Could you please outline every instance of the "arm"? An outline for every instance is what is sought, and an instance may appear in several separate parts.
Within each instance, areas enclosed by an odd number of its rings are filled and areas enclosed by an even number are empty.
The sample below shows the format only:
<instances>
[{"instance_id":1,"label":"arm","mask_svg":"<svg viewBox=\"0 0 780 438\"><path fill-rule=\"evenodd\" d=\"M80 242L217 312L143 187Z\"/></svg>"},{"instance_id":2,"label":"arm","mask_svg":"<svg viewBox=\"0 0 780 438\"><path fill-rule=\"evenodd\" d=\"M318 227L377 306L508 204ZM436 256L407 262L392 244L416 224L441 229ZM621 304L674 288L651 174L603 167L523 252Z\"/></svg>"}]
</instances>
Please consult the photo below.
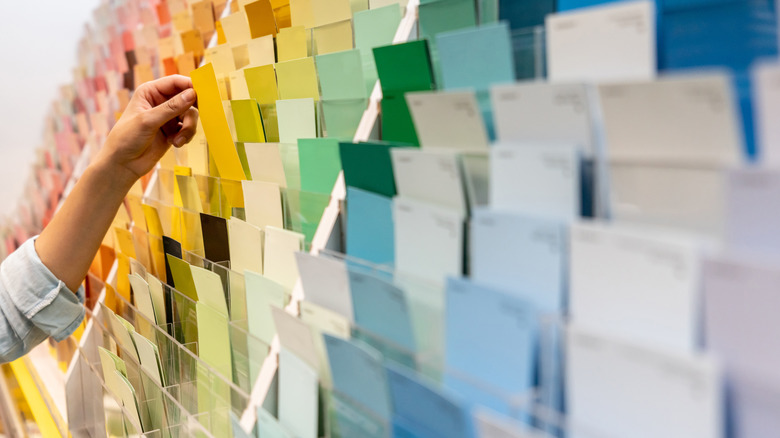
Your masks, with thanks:
<instances>
[{"instance_id":1,"label":"arm","mask_svg":"<svg viewBox=\"0 0 780 438\"><path fill-rule=\"evenodd\" d=\"M179 147L189 142L195 133L198 114L194 105L196 98L190 78L174 75L144 84L137 89L122 116L108 135L104 147L76 184L60 210L35 241L35 248L43 264L72 291L77 290L87 273L91 263L125 196L135 182L151 170L172 144Z\"/></svg>"}]
</instances>

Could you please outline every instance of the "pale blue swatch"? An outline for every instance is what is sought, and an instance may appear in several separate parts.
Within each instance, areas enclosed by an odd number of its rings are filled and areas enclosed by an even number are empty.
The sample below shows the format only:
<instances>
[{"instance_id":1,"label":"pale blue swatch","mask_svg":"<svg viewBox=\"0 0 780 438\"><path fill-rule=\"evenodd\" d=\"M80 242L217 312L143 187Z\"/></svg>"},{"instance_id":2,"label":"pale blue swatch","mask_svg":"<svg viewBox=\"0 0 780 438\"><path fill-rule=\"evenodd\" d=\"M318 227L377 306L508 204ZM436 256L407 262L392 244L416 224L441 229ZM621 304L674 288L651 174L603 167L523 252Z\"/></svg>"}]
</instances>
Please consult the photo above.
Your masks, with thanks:
<instances>
[{"instance_id":1,"label":"pale blue swatch","mask_svg":"<svg viewBox=\"0 0 780 438\"><path fill-rule=\"evenodd\" d=\"M395 436L411 436L431 438L471 438L475 436L471 417L466 404L456 396L448 394L431 385L420 380L417 376L400 367L392 365L386 365L388 382L392 400L394 413L393 426Z\"/></svg>"},{"instance_id":2,"label":"pale blue swatch","mask_svg":"<svg viewBox=\"0 0 780 438\"><path fill-rule=\"evenodd\" d=\"M382 364L382 357L380 353L368 345L323 334L335 390L367 408L383 419L389 420L391 413L385 371Z\"/></svg>"},{"instance_id":3,"label":"pale blue swatch","mask_svg":"<svg viewBox=\"0 0 780 438\"><path fill-rule=\"evenodd\" d=\"M488 287L482 286L465 279L451 278L447 281L445 361L447 370L443 384L474 404L485 406L493 410L522 420L526 418L518 401L529 395L533 385L535 365L537 315L534 307L530 302Z\"/></svg>"},{"instance_id":4,"label":"pale blue swatch","mask_svg":"<svg viewBox=\"0 0 780 438\"><path fill-rule=\"evenodd\" d=\"M509 29L506 22L438 34L436 37L444 89L453 89L470 88L479 91L487 90L493 84L513 82L515 78L513 55L510 39Z\"/></svg>"},{"instance_id":5,"label":"pale blue swatch","mask_svg":"<svg viewBox=\"0 0 780 438\"><path fill-rule=\"evenodd\" d=\"M411 322L409 306L403 291L392 283L375 275L360 272L350 269L349 274L350 288L352 295L355 321L360 331L367 333L360 337L382 352L386 356L385 351L400 350L407 352L415 352L415 345ZM380 345L384 343L390 344L386 346Z\"/></svg>"},{"instance_id":6,"label":"pale blue swatch","mask_svg":"<svg viewBox=\"0 0 780 438\"><path fill-rule=\"evenodd\" d=\"M377 264L394 265L394 231L392 207L393 203L392 199L384 196L351 187L348 186L346 199L347 209L347 226L346 249L347 255L368 261Z\"/></svg>"},{"instance_id":7,"label":"pale blue swatch","mask_svg":"<svg viewBox=\"0 0 780 438\"><path fill-rule=\"evenodd\" d=\"M470 250L471 276L475 282L491 286L530 301L540 312L549 314L560 313L565 306L565 299L567 264L567 235L565 226L561 221L506 212L500 212L481 208L475 210L470 225Z\"/></svg>"}]
</instances>

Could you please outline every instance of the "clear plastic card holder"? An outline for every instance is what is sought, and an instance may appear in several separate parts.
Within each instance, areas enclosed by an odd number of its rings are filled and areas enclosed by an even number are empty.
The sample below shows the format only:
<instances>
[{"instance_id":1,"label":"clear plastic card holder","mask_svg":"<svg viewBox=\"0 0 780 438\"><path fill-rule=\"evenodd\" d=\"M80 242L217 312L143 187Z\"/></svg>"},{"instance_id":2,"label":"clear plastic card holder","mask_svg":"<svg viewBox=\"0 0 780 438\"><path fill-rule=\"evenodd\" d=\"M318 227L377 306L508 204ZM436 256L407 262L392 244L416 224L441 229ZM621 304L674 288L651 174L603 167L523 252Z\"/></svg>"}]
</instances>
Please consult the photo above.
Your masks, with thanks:
<instances>
[{"instance_id":1,"label":"clear plastic card holder","mask_svg":"<svg viewBox=\"0 0 780 438\"><path fill-rule=\"evenodd\" d=\"M196 175L194 177L198 186L198 190L201 201L203 212L215 216L220 216L222 209L222 192L219 178L203 175Z\"/></svg>"},{"instance_id":2,"label":"clear plastic card holder","mask_svg":"<svg viewBox=\"0 0 780 438\"><path fill-rule=\"evenodd\" d=\"M538 383L539 397L535 416L539 422L538 426L549 433L556 435L562 435L565 430L565 423L562 419L564 386L565 349L565 333L567 321L563 316L556 314L544 314L539 316Z\"/></svg>"},{"instance_id":3,"label":"clear plastic card holder","mask_svg":"<svg viewBox=\"0 0 780 438\"><path fill-rule=\"evenodd\" d=\"M478 22L479 24L483 25L497 22L499 19L499 0L477 0L476 2Z\"/></svg>"},{"instance_id":4,"label":"clear plastic card holder","mask_svg":"<svg viewBox=\"0 0 780 438\"><path fill-rule=\"evenodd\" d=\"M166 257L162 238L147 232L146 234L150 252L150 264L152 269L149 274L153 275L159 279L163 284L165 282L167 274L165 265Z\"/></svg>"},{"instance_id":5,"label":"clear plastic card holder","mask_svg":"<svg viewBox=\"0 0 780 438\"><path fill-rule=\"evenodd\" d=\"M156 208L163 230L164 236L170 236L181 243L183 250L189 251L202 257L205 253L202 236L200 213L195 211L176 206L171 202L156 200L147 197L142 201L146 204Z\"/></svg>"},{"instance_id":6,"label":"clear plastic card holder","mask_svg":"<svg viewBox=\"0 0 780 438\"><path fill-rule=\"evenodd\" d=\"M461 400L468 408L472 417L475 428L479 430L480 414L489 413L492 418L499 418L512 427L503 426L504 433L495 436L515 436L527 438L564 438L567 431L564 418L560 412L553 411L540 403L540 387L532 387L527 391L512 393L476 378L451 369L444 369L442 375L443 380L438 382L423 378L427 383L439 388L446 394L453 394ZM592 435L576 435L587 438L592 438ZM507 429L518 434L512 434ZM480 431L476 436L482 436Z\"/></svg>"},{"instance_id":7,"label":"clear plastic card holder","mask_svg":"<svg viewBox=\"0 0 780 438\"><path fill-rule=\"evenodd\" d=\"M159 415L162 404L162 388L154 384L141 368L136 358L137 353L129 351L118 341L116 336L108 330L108 326L96 320L93 329L99 331L103 340L103 347L112 352L118 352L125 365L128 380L134 389L142 426L144 430L154 430L162 427L163 420ZM87 360L95 370L101 371L94 371L102 376L102 367L99 357L95 360ZM107 316L109 312L102 312ZM101 381L105 382L105 375Z\"/></svg>"},{"instance_id":8,"label":"clear plastic card holder","mask_svg":"<svg viewBox=\"0 0 780 438\"><path fill-rule=\"evenodd\" d=\"M320 120L325 133L322 137L353 138L369 101L368 97L360 98L336 99L319 99L317 109L321 115Z\"/></svg>"},{"instance_id":9,"label":"clear plastic card holder","mask_svg":"<svg viewBox=\"0 0 780 438\"><path fill-rule=\"evenodd\" d=\"M284 219L284 225L286 229L298 232L305 236L305 241L310 244L317 229L323 214L330 201L330 195L303 191L290 188L282 188L282 196Z\"/></svg>"},{"instance_id":10,"label":"clear plastic card holder","mask_svg":"<svg viewBox=\"0 0 780 438\"><path fill-rule=\"evenodd\" d=\"M201 225L200 213L182 208L181 211L181 222L182 228L181 239L182 249L188 251L189 251L202 257L205 256L205 250L203 242L203 235Z\"/></svg>"},{"instance_id":11,"label":"clear plastic card holder","mask_svg":"<svg viewBox=\"0 0 780 438\"><path fill-rule=\"evenodd\" d=\"M286 181L287 189L300 190L301 186L300 179L299 152L297 143L280 143L279 148Z\"/></svg>"},{"instance_id":12,"label":"clear plastic card holder","mask_svg":"<svg viewBox=\"0 0 780 438\"><path fill-rule=\"evenodd\" d=\"M106 399L114 401L114 405L123 415L106 418L106 425L109 429L118 428L120 424L125 434L121 433L112 434L109 436L140 436L173 438L191 436L189 433L182 433L192 428L186 425L192 422L190 413L177 401L180 397L179 385L162 386L144 370L136 360L133 354L122 347L113 334L96 317L94 327L99 333L99 337L104 340L103 346L113 352L115 345L126 367L128 380L134 389L141 424L136 424L134 417L123 407L119 407L117 401L112 396ZM102 366L99 359L92 360L84 354L84 350L79 349L80 359L88 365L92 375L89 379L98 379L105 389L104 393L111 394L105 386L105 380L102 376ZM110 405L101 407L103 411L108 413L117 412ZM212 436L206 429L200 428L206 437ZM121 417L121 421L116 420Z\"/></svg>"},{"instance_id":13,"label":"clear plastic card holder","mask_svg":"<svg viewBox=\"0 0 780 438\"><path fill-rule=\"evenodd\" d=\"M221 211L219 216L227 219L232 216L234 208L244 208L243 189L242 182L240 181L225 179L219 179L220 193L220 201Z\"/></svg>"},{"instance_id":14,"label":"clear plastic card holder","mask_svg":"<svg viewBox=\"0 0 780 438\"><path fill-rule=\"evenodd\" d=\"M173 320L169 326L171 336L182 345L191 346L198 340L197 313L196 302L168 285L164 284L163 289L167 297L170 297L170 302L172 305L172 313ZM197 352L194 349L190 351Z\"/></svg>"},{"instance_id":15,"label":"clear plastic card holder","mask_svg":"<svg viewBox=\"0 0 780 438\"><path fill-rule=\"evenodd\" d=\"M163 234L167 236L174 236L174 230L181 230L180 216L178 213L179 207L174 206L172 200L169 202L162 201L158 199L154 199L150 197L146 197L142 199L144 204L154 207L157 211L161 224Z\"/></svg>"},{"instance_id":16,"label":"clear plastic card holder","mask_svg":"<svg viewBox=\"0 0 780 438\"><path fill-rule=\"evenodd\" d=\"M546 56L545 31L544 26L536 26L528 28L517 29L512 32L510 37L514 56L516 77L518 80L543 79L546 77Z\"/></svg>"},{"instance_id":17,"label":"clear plastic card holder","mask_svg":"<svg viewBox=\"0 0 780 438\"><path fill-rule=\"evenodd\" d=\"M174 196L175 178L173 170L160 168L157 172L157 183L154 190L152 190L151 198L158 201L172 205L174 204Z\"/></svg>"},{"instance_id":18,"label":"clear plastic card holder","mask_svg":"<svg viewBox=\"0 0 780 438\"><path fill-rule=\"evenodd\" d=\"M189 264L209 270L219 275L222 282L223 290L231 320L234 319L233 313L234 307L238 312L239 319L245 319L246 312L245 308L245 304L244 281L243 274L230 270L230 261L213 262L200 255L190 251L183 251L183 259ZM235 306L233 305L234 295L237 302Z\"/></svg>"},{"instance_id":19,"label":"clear plastic card holder","mask_svg":"<svg viewBox=\"0 0 780 438\"><path fill-rule=\"evenodd\" d=\"M470 212L477 208L489 205L489 190L490 178L489 157L488 153L468 152L461 154L460 159L464 177L464 183Z\"/></svg>"},{"instance_id":20,"label":"clear plastic card holder","mask_svg":"<svg viewBox=\"0 0 780 438\"><path fill-rule=\"evenodd\" d=\"M105 282L91 272L88 272L85 283L85 300L84 305L89 309L93 311L95 310L99 296L105 286Z\"/></svg>"},{"instance_id":21,"label":"clear plastic card holder","mask_svg":"<svg viewBox=\"0 0 780 438\"><path fill-rule=\"evenodd\" d=\"M477 407L472 411L473 415L473 422L477 436L527 438L555 438L554 436L546 433L538 429L519 422L490 410L485 408Z\"/></svg>"},{"instance_id":22,"label":"clear plastic card holder","mask_svg":"<svg viewBox=\"0 0 780 438\"><path fill-rule=\"evenodd\" d=\"M234 383L240 388L247 393L251 393L253 387L265 360L268 356L270 352L270 345L249 333L243 326L245 321L236 321L230 323L230 328L231 346L233 362Z\"/></svg>"},{"instance_id":23,"label":"clear plastic card holder","mask_svg":"<svg viewBox=\"0 0 780 438\"><path fill-rule=\"evenodd\" d=\"M375 264L328 250L321 250L320 256L342 261L347 265L349 271L374 276L381 280L390 282L403 292L414 341L414 349L404 346L370 330L358 323L353 326L353 336L375 347L389 359L412 368L423 367L417 370L434 380L439 380L444 356L444 292L443 287L412 275L397 272L388 266Z\"/></svg>"},{"instance_id":24,"label":"clear plastic card holder","mask_svg":"<svg viewBox=\"0 0 780 438\"><path fill-rule=\"evenodd\" d=\"M167 329L155 325L122 297L116 297L125 304L127 319L132 322L136 328L146 323L154 327L158 339L163 338L160 342L172 351L173 362L162 367L174 370L179 380L167 379L167 385L178 385L178 402L189 412L209 419L207 429L219 436L218 431L224 432L230 423L229 418L230 413L240 416L249 404L250 391L246 391L216 371L197 356L197 336L190 338L193 326L197 329L197 315L195 311L195 303L175 289L169 288L174 302L178 304L180 310L184 310L184 320L172 323ZM168 330L182 334L186 343L179 342L168 334ZM256 348L267 348L267 346L257 346L259 341L247 334L248 342ZM181 328L176 326L180 324L187 324Z\"/></svg>"},{"instance_id":25,"label":"clear plastic card holder","mask_svg":"<svg viewBox=\"0 0 780 438\"><path fill-rule=\"evenodd\" d=\"M215 264L213 268L215 272L220 273L221 277L227 276L228 280L228 287L226 287L226 295L228 298L228 306L230 313L231 322L240 322L239 326L245 330L249 330L246 323L247 317L247 308L245 280L244 274L227 268L221 264Z\"/></svg>"},{"instance_id":26,"label":"clear plastic card holder","mask_svg":"<svg viewBox=\"0 0 780 438\"><path fill-rule=\"evenodd\" d=\"M248 332L245 284L244 275L230 269L230 262L215 263L190 252L184 252L184 259L194 265L202 267L218 274L222 280L230 315L230 324L231 346L233 358L234 383L245 392L250 393L254 382L270 349L269 345ZM290 294L286 293L285 306L290 300ZM178 301L188 300L185 296Z\"/></svg>"},{"instance_id":27,"label":"clear plastic card holder","mask_svg":"<svg viewBox=\"0 0 780 438\"><path fill-rule=\"evenodd\" d=\"M383 418L372 410L347 395L335 390L322 389L325 404L326 422L327 426L326 435L332 438L350 438L357 437L388 438L392 437L392 427L389 419Z\"/></svg>"},{"instance_id":28,"label":"clear plastic card holder","mask_svg":"<svg viewBox=\"0 0 780 438\"><path fill-rule=\"evenodd\" d=\"M261 114L264 125L267 142L279 142L278 121L278 117L275 103L271 104L265 103L267 104L259 104Z\"/></svg>"},{"instance_id":29,"label":"clear plastic card holder","mask_svg":"<svg viewBox=\"0 0 780 438\"><path fill-rule=\"evenodd\" d=\"M485 403L486 407L501 411L502 414L516 420L531 423L533 418L537 403L539 399L538 388L532 387L527 391L514 393L457 370L444 367L441 374L441 380L437 382L443 387L458 394L470 402ZM455 388L464 388L461 392ZM419 368L425 368L421 364Z\"/></svg>"}]
</instances>

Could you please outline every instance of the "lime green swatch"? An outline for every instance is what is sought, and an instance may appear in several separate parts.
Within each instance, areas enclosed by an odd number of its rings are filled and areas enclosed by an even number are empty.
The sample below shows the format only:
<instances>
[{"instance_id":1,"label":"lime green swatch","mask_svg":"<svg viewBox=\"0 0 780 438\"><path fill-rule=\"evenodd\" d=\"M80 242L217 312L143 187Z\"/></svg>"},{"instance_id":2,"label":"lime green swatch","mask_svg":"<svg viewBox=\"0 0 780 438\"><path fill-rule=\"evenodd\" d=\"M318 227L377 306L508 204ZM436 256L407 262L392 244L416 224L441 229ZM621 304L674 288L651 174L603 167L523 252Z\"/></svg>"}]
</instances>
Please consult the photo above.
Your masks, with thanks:
<instances>
[{"instance_id":1,"label":"lime green swatch","mask_svg":"<svg viewBox=\"0 0 780 438\"><path fill-rule=\"evenodd\" d=\"M263 124L260 109L255 99L244 99L242 100L231 100L231 107L235 124L237 141L255 143L266 142L265 138Z\"/></svg>"}]
</instances>

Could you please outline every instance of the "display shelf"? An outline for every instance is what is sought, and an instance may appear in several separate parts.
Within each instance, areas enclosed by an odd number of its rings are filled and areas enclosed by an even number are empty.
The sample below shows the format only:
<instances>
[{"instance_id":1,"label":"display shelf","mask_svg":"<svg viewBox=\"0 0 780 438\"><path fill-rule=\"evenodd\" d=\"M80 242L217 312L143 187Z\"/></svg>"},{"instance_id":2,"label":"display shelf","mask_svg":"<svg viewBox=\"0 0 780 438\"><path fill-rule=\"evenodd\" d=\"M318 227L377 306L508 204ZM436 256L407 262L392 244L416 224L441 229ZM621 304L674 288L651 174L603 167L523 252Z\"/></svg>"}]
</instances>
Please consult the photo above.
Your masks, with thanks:
<instances>
[{"instance_id":1,"label":"display shelf","mask_svg":"<svg viewBox=\"0 0 780 438\"><path fill-rule=\"evenodd\" d=\"M86 413L79 409L67 410L65 387L84 389L84 383L80 380L84 378L82 373L78 372L80 359L79 354L74 354L69 363L67 371L64 376L58 367L56 360L46 350L45 354L40 354L34 362L39 369L38 376L51 376L44 381L36 382L38 387L43 388L42 395L46 398L52 400L52 417L66 418L68 423L82 424L87 421L85 417ZM89 164L92 152L87 143L78 160L73 173L63 193L58 210L86 168ZM90 319L87 323L78 345L80 350L91 344L96 332L94 319ZM154 190L158 177L159 163L155 168L145 190L144 197L150 196ZM116 259L106 280L106 284L116 285L118 264ZM66 394L71 405L84 405L84 396L83 392L79 394ZM227 0L220 18L229 15L232 0ZM217 43L217 33L214 32L207 47L214 47ZM97 302L101 303L105 301L106 289L100 292ZM94 310L93 317L100 317L101 308L98 304ZM51 373L40 373L47 370Z\"/></svg>"},{"instance_id":2,"label":"display shelf","mask_svg":"<svg viewBox=\"0 0 780 438\"><path fill-rule=\"evenodd\" d=\"M269 392L278 368L278 356L280 349L279 337L275 334L271 347L271 351L265 361L252 390L250 403L241 418L240 425L246 434L251 434L257 419L257 410L263 403ZM332 237L337 233L342 203L345 199L346 193L346 187L343 172L340 172L332 190L330 202L324 211L322 217L312 240L310 253L314 255L327 248L332 241ZM353 142L361 142L369 140L378 127L382 94L379 81L377 81L372 90L367 107L363 115L353 138ZM417 24L419 0L410 0L406 6L406 10L393 39L393 44L408 42L412 37ZM298 316L300 311L299 305L304 298L304 291L299 278L293 290L291 301L285 309L291 315Z\"/></svg>"},{"instance_id":3,"label":"display shelf","mask_svg":"<svg viewBox=\"0 0 780 438\"><path fill-rule=\"evenodd\" d=\"M36 373L30 357L23 357L10 363L11 368L15 376L27 403L31 410L34 419L43 437L68 437L68 432L67 425L60 414L52 409L50 402L46 396L52 392L39 385L40 380L40 376Z\"/></svg>"},{"instance_id":4,"label":"display shelf","mask_svg":"<svg viewBox=\"0 0 780 438\"><path fill-rule=\"evenodd\" d=\"M48 346L40 346L25 360L15 365L14 372L19 372L27 390L38 389L38 394L29 396L40 401L39 406L45 406L46 410L38 415L47 417L40 419L59 431L67 431L68 423L83 424L87 419L80 409L67 409L68 404L75 405L84 400L84 394L66 394L66 388L83 388L83 373L78 372L81 357L78 352L72 357L65 374L61 372L56 359L50 354ZM241 417L240 423L245 432L251 433L256 422L257 409L265 399L278 368L279 339L276 335L271 345L271 350L262 367L253 387L249 404ZM315 255L333 243L346 193L343 173L340 173L331 193L331 199L324 211L312 241L310 252ZM373 88L366 108L353 138L355 142L367 141L377 133L382 91L378 80ZM393 40L393 44L405 42L412 38L416 27L419 0L410 0ZM66 186L57 209L58 210L87 167L94 152L88 141L74 167L73 173ZM98 334L94 319L100 317L101 307L97 305L78 343L79 352L93 343L93 337ZM285 310L290 314L298 316L300 303L304 298L304 292L299 280L293 289L292 298ZM152 173L144 194L144 198L151 197L158 183L159 164ZM115 285L118 265L115 260L106 283ZM227 0L221 17L229 15L232 0ZM213 47L217 42L217 35L215 31L207 47ZM106 293L104 288L97 301L104 302Z\"/></svg>"},{"instance_id":5,"label":"display shelf","mask_svg":"<svg viewBox=\"0 0 780 438\"><path fill-rule=\"evenodd\" d=\"M68 431L66 420L68 416L65 385L67 378L60 368L57 359L51 354L49 342L40 345L33 349L22 362L13 368L15 374L22 371L24 380L30 378L40 394L35 399L40 398L50 419L62 431ZM57 208L58 210L89 164L92 150L86 144L79 156L73 172L68 180ZM45 415L41 411L38 415Z\"/></svg>"},{"instance_id":6,"label":"display shelf","mask_svg":"<svg viewBox=\"0 0 780 438\"><path fill-rule=\"evenodd\" d=\"M21 437L25 436L25 426L22 421L20 411L8 385L8 381L9 375L3 370L4 375L0 377L0 419L2 423L4 433L11 437Z\"/></svg>"}]
</instances>

